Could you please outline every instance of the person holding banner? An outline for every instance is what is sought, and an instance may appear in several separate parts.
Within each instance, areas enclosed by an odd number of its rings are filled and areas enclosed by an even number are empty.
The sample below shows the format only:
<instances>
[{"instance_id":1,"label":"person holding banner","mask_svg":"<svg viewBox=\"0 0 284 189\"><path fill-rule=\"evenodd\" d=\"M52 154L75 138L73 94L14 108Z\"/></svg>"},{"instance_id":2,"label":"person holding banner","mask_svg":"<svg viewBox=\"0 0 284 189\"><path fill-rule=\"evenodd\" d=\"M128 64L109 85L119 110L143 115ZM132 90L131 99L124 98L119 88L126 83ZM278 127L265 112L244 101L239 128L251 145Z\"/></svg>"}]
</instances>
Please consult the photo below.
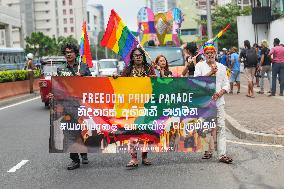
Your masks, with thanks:
<instances>
[{"instance_id":1,"label":"person holding banner","mask_svg":"<svg viewBox=\"0 0 284 189\"><path fill-rule=\"evenodd\" d=\"M195 68L194 77L203 76L216 76L216 92L213 96L212 99L216 101L217 110L217 150L219 158L219 162L228 163L228 164L232 163L233 159L226 155L226 143L225 120L225 113L224 104L225 106L224 94L229 91L230 87L229 82L226 71L226 67L220 63L216 62L216 50L213 42L206 42L204 46L204 54L206 60L198 63ZM203 159L208 159L212 158L213 149L209 147L209 150L204 153ZM216 137L213 136L214 142Z\"/></svg>"},{"instance_id":2,"label":"person holding banner","mask_svg":"<svg viewBox=\"0 0 284 189\"><path fill-rule=\"evenodd\" d=\"M153 66L147 63L146 57L145 53L142 48L135 48L131 51L130 58L130 62L128 66L124 69L121 76L124 77L156 77L156 75ZM131 158L130 162L125 166L130 168L133 167L138 167L137 150L138 146L139 148L139 143L143 143L146 141L138 141L138 140L134 138L130 138L130 150ZM148 152L143 147L142 158L142 164L147 166L153 164L148 160L147 156Z\"/></svg>"},{"instance_id":3,"label":"person holding banner","mask_svg":"<svg viewBox=\"0 0 284 189\"><path fill-rule=\"evenodd\" d=\"M61 50L64 55L66 59L66 65L62 68L58 68L57 71L58 76L91 76L91 72L86 64L81 64L76 61L76 57L79 55L79 51L77 45L68 43L63 46ZM80 167L80 159L78 153L70 153L70 157L72 161L68 166L67 168L68 170L72 170L76 169ZM81 134L80 130L79 132L69 131L71 132L65 133L69 136L67 138L70 140L76 140L77 138L81 138L80 134ZM81 153L82 163L83 164L88 164L88 162L87 153ZM49 96L50 99L53 99L53 94L50 93ZM75 117L77 116L67 114L70 116Z\"/></svg>"},{"instance_id":4,"label":"person holding banner","mask_svg":"<svg viewBox=\"0 0 284 189\"><path fill-rule=\"evenodd\" d=\"M165 56L164 55L161 55L157 56L157 57L155 61L155 65L157 65L159 71L160 77L170 77L172 76L172 72L169 69L168 61L167 60Z\"/></svg>"}]
</instances>

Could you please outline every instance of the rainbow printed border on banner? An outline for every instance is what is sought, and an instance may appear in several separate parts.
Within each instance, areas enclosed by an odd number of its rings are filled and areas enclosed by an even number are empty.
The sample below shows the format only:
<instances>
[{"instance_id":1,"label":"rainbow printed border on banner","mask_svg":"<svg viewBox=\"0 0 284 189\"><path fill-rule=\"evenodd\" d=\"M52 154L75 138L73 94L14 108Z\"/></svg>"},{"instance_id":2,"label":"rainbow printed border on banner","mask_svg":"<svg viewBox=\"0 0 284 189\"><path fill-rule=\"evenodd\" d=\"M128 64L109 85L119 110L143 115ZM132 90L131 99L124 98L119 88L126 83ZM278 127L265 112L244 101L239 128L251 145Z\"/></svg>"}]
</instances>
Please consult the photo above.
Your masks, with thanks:
<instances>
[{"instance_id":1,"label":"rainbow printed border on banner","mask_svg":"<svg viewBox=\"0 0 284 189\"><path fill-rule=\"evenodd\" d=\"M212 138L211 132L215 132L216 128L206 129L204 123L209 123L215 124L217 114L215 101L212 100L212 96L215 92L215 77L179 78L122 78L115 79L111 78L87 77L52 77L52 92L55 98L52 109L51 120L51 147L50 152L91 152L110 153L127 152L129 142L134 139L144 144L149 143L155 149L149 150L155 152L175 151L178 152L200 152L207 148L209 141L212 142ZM75 128L83 123L97 126L95 130L89 129L76 130ZM172 139L173 135L177 135L181 138L178 149L174 148ZM147 95L152 95L153 98L146 100ZM99 141L105 140L103 147ZM95 84L100 82L100 86ZM64 127L63 130L58 129Z\"/></svg>"}]
</instances>

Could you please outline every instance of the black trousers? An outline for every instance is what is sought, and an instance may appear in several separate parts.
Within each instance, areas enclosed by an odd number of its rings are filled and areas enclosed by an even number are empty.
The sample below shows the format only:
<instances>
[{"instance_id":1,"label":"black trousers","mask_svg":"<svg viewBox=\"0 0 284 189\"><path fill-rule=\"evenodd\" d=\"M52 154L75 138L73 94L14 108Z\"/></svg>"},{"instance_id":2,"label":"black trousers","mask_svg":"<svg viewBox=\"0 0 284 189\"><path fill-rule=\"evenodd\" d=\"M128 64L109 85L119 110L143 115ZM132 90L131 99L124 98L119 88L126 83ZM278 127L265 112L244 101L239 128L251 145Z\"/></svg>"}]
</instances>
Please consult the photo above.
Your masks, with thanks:
<instances>
[{"instance_id":1,"label":"black trousers","mask_svg":"<svg viewBox=\"0 0 284 189\"><path fill-rule=\"evenodd\" d=\"M70 153L70 158L75 162L79 163L80 162L79 155L78 153ZM87 153L80 153L81 157L84 158L82 157L87 157Z\"/></svg>"}]
</instances>

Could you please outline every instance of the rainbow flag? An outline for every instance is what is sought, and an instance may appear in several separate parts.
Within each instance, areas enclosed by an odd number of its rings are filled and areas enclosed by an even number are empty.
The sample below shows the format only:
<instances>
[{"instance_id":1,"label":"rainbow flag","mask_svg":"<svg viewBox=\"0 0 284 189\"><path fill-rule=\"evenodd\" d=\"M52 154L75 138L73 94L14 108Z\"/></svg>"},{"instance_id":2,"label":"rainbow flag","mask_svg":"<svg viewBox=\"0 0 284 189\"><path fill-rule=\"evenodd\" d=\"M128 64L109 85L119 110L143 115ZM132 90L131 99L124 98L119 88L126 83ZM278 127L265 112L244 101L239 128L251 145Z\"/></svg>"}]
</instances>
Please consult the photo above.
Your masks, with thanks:
<instances>
[{"instance_id":1,"label":"rainbow flag","mask_svg":"<svg viewBox=\"0 0 284 189\"><path fill-rule=\"evenodd\" d=\"M86 27L86 21L84 21L82 28L82 32L80 44L80 54L82 63L87 64L89 68L93 67L92 60L92 58L90 46L87 32Z\"/></svg>"},{"instance_id":2,"label":"rainbow flag","mask_svg":"<svg viewBox=\"0 0 284 189\"><path fill-rule=\"evenodd\" d=\"M117 54L121 56L126 64L127 66L130 61L130 54L132 50L132 49L136 48L139 43L138 42L134 36L119 16L114 10L111 10L111 15L110 15L106 31L101 41L100 45L108 48L112 50Z\"/></svg>"},{"instance_id":3,"label":"rainbow flag","mask_svg":"<svg viewBox=\"0 0 284 189\"><path fill-rule=\"evenodd\" d=\"M213 42L213 43L218 39L230 28L230 24L229 24L222 30L213 38L204 43L199 50L198 54L196 56L200 54L203 54L204 52L204 45L207 43Z\"/></svg>"},{"instance_id":4,"label":"rainbow flag","mask_svg":"<svg viewBox=\"0 0 284 189\"><path fill-rule=\"evenodd\" d=\"M209 41L213 41L213 42L220 38L230 27L230 24L228 24L225 28L218 33L214 38L209 40Z\"/></svg>"}]
</instances>

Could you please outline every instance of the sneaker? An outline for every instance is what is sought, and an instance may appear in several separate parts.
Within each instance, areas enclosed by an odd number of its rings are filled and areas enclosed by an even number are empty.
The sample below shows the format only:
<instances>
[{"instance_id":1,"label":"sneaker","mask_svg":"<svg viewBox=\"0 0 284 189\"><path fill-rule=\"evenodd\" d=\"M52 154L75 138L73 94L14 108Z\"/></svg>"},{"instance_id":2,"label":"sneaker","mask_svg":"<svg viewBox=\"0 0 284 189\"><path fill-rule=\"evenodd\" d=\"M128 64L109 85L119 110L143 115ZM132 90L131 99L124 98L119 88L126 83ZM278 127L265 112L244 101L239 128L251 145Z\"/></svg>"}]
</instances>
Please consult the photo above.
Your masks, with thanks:
<instances>
[{"instance_id":1,"label":"sneaker","mask_svg":"<svg viewBox=\"0 0 284 189\"><path fill-rule=\"evenodd\" d=\"M80 162L76 162L72 161L68 166L67 168L68 170L72 170L76 169L80 167Z\"/></svg>"}]
</instances>

